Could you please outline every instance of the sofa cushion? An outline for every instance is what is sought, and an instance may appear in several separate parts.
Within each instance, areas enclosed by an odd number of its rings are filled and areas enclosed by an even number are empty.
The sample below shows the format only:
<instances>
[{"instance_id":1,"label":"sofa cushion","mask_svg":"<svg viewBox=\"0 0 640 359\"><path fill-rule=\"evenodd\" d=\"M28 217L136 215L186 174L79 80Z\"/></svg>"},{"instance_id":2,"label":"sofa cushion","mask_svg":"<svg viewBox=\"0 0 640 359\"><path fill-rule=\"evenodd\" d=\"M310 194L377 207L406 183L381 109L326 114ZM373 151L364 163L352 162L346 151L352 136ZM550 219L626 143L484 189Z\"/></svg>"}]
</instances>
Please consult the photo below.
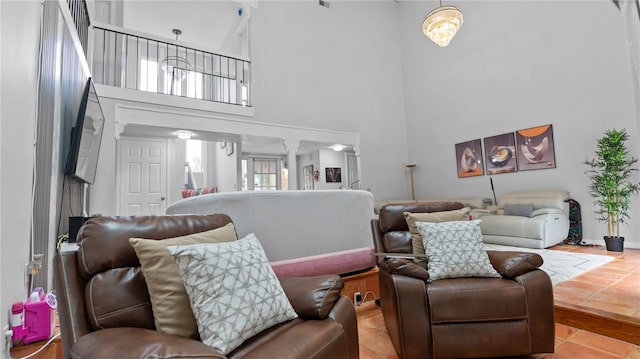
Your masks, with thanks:
<instances>
[{"instance_id":1,"label":"sofa cushion","mask_svg":"<svg viewBox=\"0 0 640 359\"><path fill-rule=\"evenodd\" d=\"M529 238L543 240L545 237L545 226L546 220L542 218L531 218L518 216L496 215L488 215L482 217L481 229L484 235L493 235Z\"/></svg>"},{"instance_id":2,"label":"sofa cushion","mask_svg":"<svg viewBox=\"0 0 640 359\"><path fill-rule=\"evenodd\" d=\"M568 217L568 203L566 202L569 198L569 192L562 190L534 190L532 191L520 191L507 193L500 197L498 204L498 208L504 208L505 204L510 203L525 203L523 204L532 203L536 209L543 208L556 208L565 210Z\"/></svg>"},{"instance_id":3,"label":"sofa cushion","mask_svg":"<svg viewBox=\"0 0 640 359\"><path fill-rule=\"evenodd\" d=\"M426 213L415 213L405 212L403 213L411 235L412 246L414 255L423 256L425 255L425 250L422 238L415 223L419 221L424 222L437 223L451 221L462 221L468 218L470 208L466 207L461 209L446 211ZM428 265L425 257L417 257L413 260L424 267Z\"/></svg>"},{"instance_id":4,"label":"sofa cushion","mask_svg":"<svg viewBox=\"0 0 640 359\"><path fill-rule=\"evenodd\" d=\"M210 244L199 244L188 246L171 246L167 248L175 259L198 324L198 328L202 342L212 347L225 355L240 345L247 339L275 325L297 317L269 263L263 249L254 234L250 234L239 241Z\"/></svg>"},{"instance_id":5,"label":"sofa cushion","mask_svg":"<svg viewBox=\"0 0 640 359\"><path fill-rule=\"evenodd\" d=\"M106 216L91 218L80 229L78 235L78 260L80 275L84 278L88 279L96 274L113 268L132 267L139 267L139 259L129 240L133 237L137 238L160 239L171 238L209 230L224 226L232 221L229 216L220 212L207 212L217 214L161 216L130 216L116 217Z\"/></svg>"},{"instance_id":6,"label":"sofa cushion","mask_svg":"<svg viewBox=\"0 0 640 359\"><path fill-rule=\"evenodd\" d=\"M480 228L480 219L470 221L458 221L438 223L417 222L416 224L422 237L428 261L429 281L446 278L471 277L501 277L499 273L494 269L490 262L482 241L482 236Z\"/></svg>"},{"instance_id":7,"label":"sofa cushion","mask_svg":"<svg viewBox=\"0 0 640 359\"><path fill-rule=\"evenodd\" d=\"M525 288L517 281L490 278L482 279L461 278L457 279L435 281L427 286L427 294L429 298L430 318L432 323L462 323L466 322L475 323L484 321L513 320L527 318L528 312Z\"/></svg>"},{"instance_id":8,"label":"sofa cushion","mask_svg":"<svg viewBox=\"0 0 640 359\"><path fill-rule=\"evenodd\" d=\"M85 290L87 300L85 304L86 310L91 326L94 330L108 328L124 326L154 329L154 319L148 292L143 273L139 267L124 267L111 269L95 275L88 281ZM119 288L117 297L114 296L113 288Z\"/></svg>"},{"instance_id":9,"label":"sofa cushion","mask_svg":"<svg viewBox=\"0 0 640 359\"><path fill-rule=\"evenodd\" d=\"M504 215L521 216L526 217L530 217L534 210L534 206L533 203L506 203L504 207Z\"/></svg>"},{"instance_id":10,"label":"sofa cushion","mask_svg":"<svg viewBox=\"0 0 640 359\"><path fill-rule=\"evenodd\" d=\"M157 330L164 333L197 339L198 335L197 324L190 305L188 297L172 256L167 252L167 247L174 245L184 245L202 243L212 243L233 241L237 239L233 223L229 223L224 226L216 229L189 235L160 240L133 238L129 240L139 258L147 285L153 309L155 326Z\"/></svg>"},{"instance_id":11,"label":"sofa cushion","mask_svg":"<svg viewBox=\"0 0 640 359\"><path fill-rule=\"evenodd\" d=\"M303 320L298 319L274 326L248 339L239 347L226 357L231 358L256 358L260 359L285 358L352 358L346 354L350 343L349 338L345 334L345 328L338 322L331 320L322 321L316 320Z\"/></svg>"},{"instance_id":12,"label":"sofa cushion","mask_svg":"<svg viewBox=\"0 0 640 359\"><path fill-rule=\"evenodd\" d=\"M130 327L119 327L93 331L78 338L70 353L70 358L79 359L103 359L126 358L197 359L228 359L214 349L198 341L178 336L161 333L154 330Z\"/></svg>"}]
</instances>

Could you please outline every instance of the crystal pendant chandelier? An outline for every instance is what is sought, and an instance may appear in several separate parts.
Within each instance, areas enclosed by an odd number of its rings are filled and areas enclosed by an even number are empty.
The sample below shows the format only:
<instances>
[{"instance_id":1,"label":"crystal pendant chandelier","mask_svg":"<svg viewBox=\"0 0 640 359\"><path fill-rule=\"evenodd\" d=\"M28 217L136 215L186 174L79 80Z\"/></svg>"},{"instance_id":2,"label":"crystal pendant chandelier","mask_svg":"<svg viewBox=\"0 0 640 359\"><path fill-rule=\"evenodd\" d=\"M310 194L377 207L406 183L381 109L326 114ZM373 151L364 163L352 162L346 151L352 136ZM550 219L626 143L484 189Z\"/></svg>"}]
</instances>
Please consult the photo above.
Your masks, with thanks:
<instances>
[{"instance_id":1,"label":"crystal pendant chandelier","mask_svg":"<svg viewBox=\"0 0 640 359\"><path fill-rule=\"evenodd\" d=\"M440 47L444 47L448 46L451 40L456 34L463 22L463 15L460 10L453 6L442 6L442 1L440 0L440 6L429 13L423 23L423 33Z\"/></svg>"}]
</instances>

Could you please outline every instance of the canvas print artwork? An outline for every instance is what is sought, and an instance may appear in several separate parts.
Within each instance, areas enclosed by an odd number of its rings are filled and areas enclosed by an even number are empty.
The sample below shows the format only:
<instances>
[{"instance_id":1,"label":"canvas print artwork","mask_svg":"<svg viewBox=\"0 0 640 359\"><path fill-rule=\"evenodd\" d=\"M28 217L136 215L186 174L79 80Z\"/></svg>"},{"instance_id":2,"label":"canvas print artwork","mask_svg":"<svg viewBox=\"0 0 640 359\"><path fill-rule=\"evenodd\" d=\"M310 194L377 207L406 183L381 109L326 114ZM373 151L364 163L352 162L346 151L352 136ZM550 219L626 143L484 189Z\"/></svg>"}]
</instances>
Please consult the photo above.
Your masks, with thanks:
<instances>
[{"instance_id":1,"label":"canvas print artwork","mask_svg":"<svg viewBox=\"0 0 640 359\"><path fill-rule=\"evenodd\" d=\"M484 175L483 160L481 141L480 139L476 139L470 141L459 143L455 145L456 159L458 178L478 176Z\"/></svg>"},{"instance_id":2,"label":"canvas print artwork","mask_svg":"<svg viewBox=\"0 0 640 359\"><path fill-rule=\"evenodd\" d=\"M528 170L554 168L556 167L552 125L545 125L516 131L516 142L518 153L518 167L519 171Z\"/></svg>"},{"instance_id":3,"label":"canvas print artwork","mask_svg":"<svg viewBox=\"0 0 640 359\"><path fill-rule=\"evenodd\" d=\"M505 134L484 138L484 145L486 160L486 171L489 175L513 172L517 172L516 148L514 134L512 133L507 133Z\"/></svg>"},{"instance_id":4,"label":"canvas print artwork","mask_svg":"<svg viewBox=\"0 0 640 359\"><path fill-rule=\"evenodd\" d=\"M326 169L325 167L326 179L326 183L340 183L342 182L341 177L341 168L331 168L327 167Z\"/></svg>"}]
</instances>

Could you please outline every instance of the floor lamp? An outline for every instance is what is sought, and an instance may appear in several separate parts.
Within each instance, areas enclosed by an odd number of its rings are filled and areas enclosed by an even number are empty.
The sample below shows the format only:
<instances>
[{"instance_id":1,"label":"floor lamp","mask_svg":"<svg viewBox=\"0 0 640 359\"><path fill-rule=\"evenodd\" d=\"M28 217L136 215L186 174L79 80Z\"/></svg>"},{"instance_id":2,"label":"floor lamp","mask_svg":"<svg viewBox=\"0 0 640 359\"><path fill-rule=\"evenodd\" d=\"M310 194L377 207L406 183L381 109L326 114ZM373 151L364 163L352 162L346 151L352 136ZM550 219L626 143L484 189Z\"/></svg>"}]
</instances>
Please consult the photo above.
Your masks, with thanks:
<instances>
[{"instance_id":1,"label":"floor lamp","mask_svg":"<svg viewBox=\"0 0 640 359\"><path fill-rule=\"evenodd\" d=\"M409 164L405 166L408 168L409 168L411 181L412 200L415 201L414 183L413 176L413 168L416 167L416 164Z\"/></svg>"}]
</instances>

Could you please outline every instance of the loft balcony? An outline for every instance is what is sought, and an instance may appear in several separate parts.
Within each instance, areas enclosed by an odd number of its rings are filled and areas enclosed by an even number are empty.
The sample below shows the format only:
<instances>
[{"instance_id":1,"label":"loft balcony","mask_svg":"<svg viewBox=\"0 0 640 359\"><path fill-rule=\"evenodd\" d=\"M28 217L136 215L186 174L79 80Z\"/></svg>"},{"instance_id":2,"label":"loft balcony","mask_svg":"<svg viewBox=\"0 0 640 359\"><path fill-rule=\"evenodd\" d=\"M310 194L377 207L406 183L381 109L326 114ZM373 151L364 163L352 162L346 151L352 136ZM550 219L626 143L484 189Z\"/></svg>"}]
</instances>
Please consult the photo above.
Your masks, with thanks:
<instances>
[{"instance_id":1,"label":"loft balcony","mask_svg":"<svg viewBox=\"0 0 640 359\"><path fill-rule=\"evenodd\" d=\"M241 107L251 107L251 62L249 58L239 55L234 55L194 48L186 44L102 23L93 23L91 70L93 79L95 83L114 87L182 97Z\"/></svg>"}]
</instances>

